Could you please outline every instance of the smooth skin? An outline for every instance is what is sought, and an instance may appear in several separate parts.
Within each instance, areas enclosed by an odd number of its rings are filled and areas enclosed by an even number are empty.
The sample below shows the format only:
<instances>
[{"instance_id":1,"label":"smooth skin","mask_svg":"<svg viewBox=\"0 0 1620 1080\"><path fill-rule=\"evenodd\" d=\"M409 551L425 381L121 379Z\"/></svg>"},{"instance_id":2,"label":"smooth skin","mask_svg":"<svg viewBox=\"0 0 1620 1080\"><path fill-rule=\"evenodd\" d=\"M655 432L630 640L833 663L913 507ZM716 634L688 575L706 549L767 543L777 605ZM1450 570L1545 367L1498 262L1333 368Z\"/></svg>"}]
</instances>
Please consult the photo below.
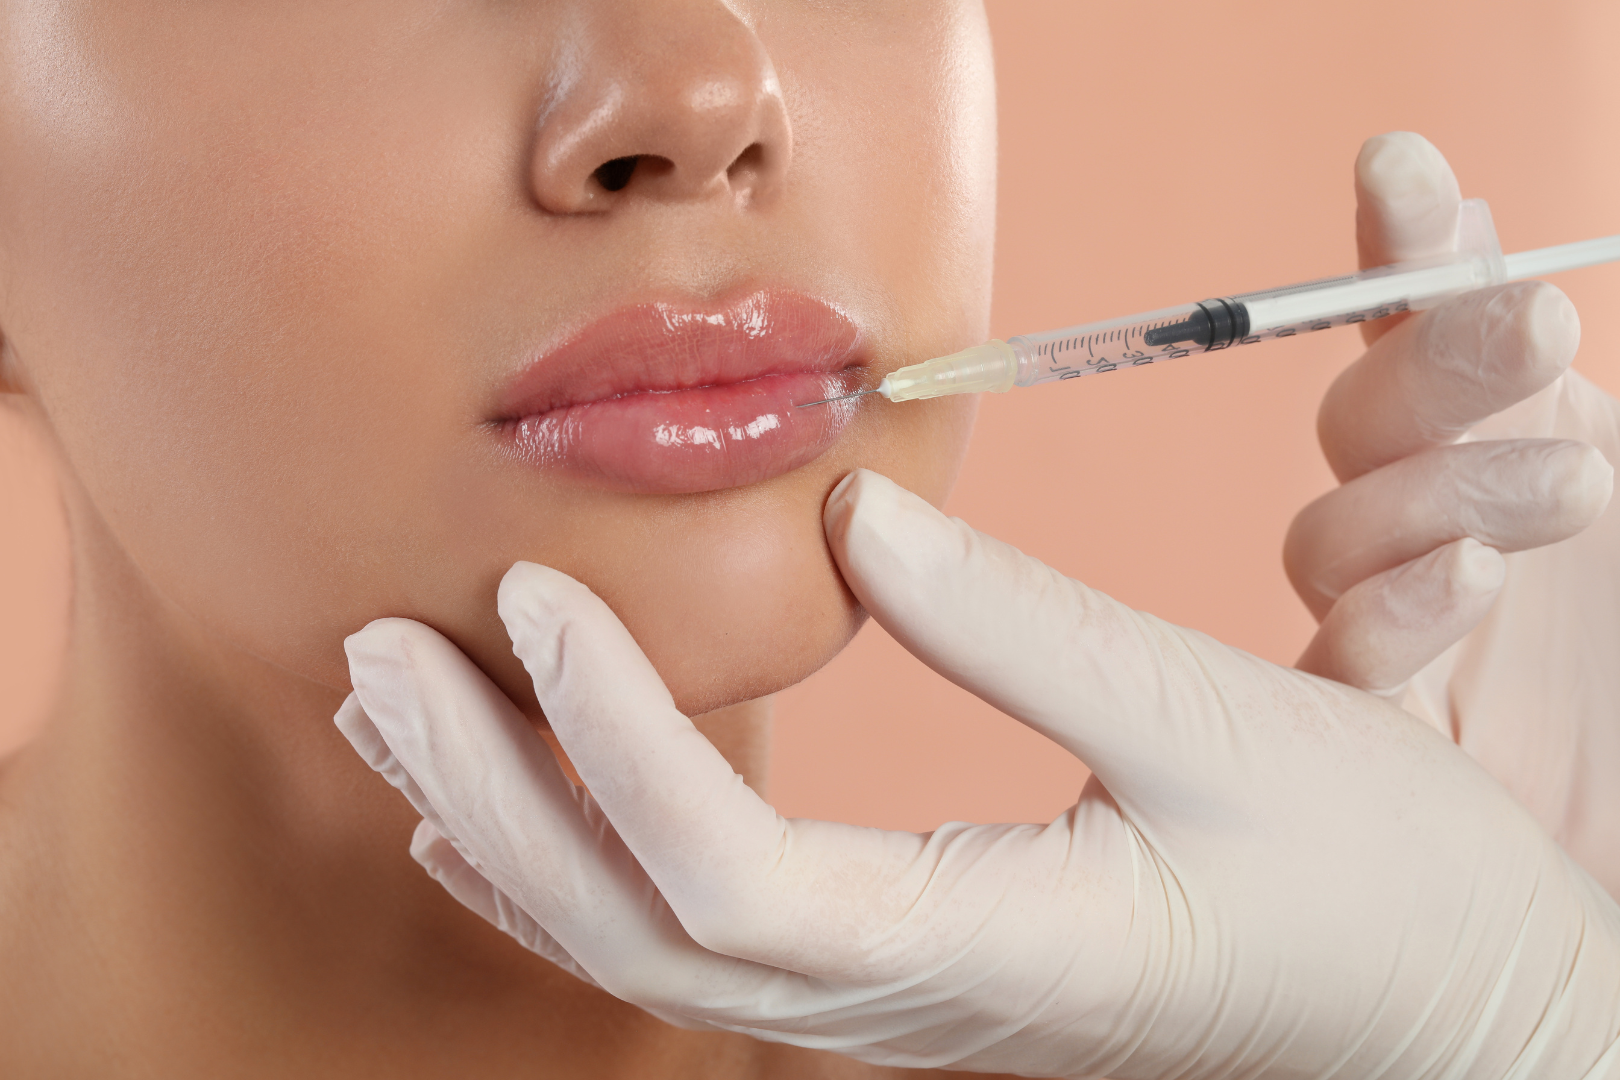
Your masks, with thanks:
<instances>
[{"instance_id":1,"label":"smooth skin","mask_svg":"<svg viewBox=\"0 0 1620 1080\"><path fill-rule=\"evenodd\" d=\"M538 351L623 304L661 300L714 304L763 285L807 291L844 309L866 334L873 375L986 337L994 205L994 85L984 14L977 3L468 2L294 0L273 5L0 1L0 315L5 401L55 453L70 518L75 572L72 649L61 699L47 733L0 773L0 1075L15 1076L297 1076L804 1077L885 1075L844 1059L667 1027L526 953L442 893L406 852L416 815L355 756L330 721L349 688L342 639L379 615L410 616L440 629L536 716L532 691L494 610L499 578L521 558L563 567L611 600L681 702L750 782L763 788L769 694L810 674L845 645L862 618L826 550L820 512L828 490L856 464L880 468L940 502L961 460L975 404L969 399L860 413L838 446L805 468L749 488L676 498L610 493L501 457L485 424L499 389ZM624 189L610 192L593 174L607 160L647 155Z\"/></svg>"},{"instance_id":2,"label":"smooth skin","mask_svg":"<svg viewBox=\"0 0 1620 1080\"><path fill-rule=\"evenodd\" d=\"M462 2L389 0L261 5L2 0L0 19L0 374L5 406L35 428L56 457L72 530L75 583L71 656L49 731L0 771L0 1066L5 1075L233 1076L882 1076L845 1059L668 1027L527 954L442 893L406 852L417 814L356 757L330 722L348 687L342 638L381 615L434 626L534 717L533 694L494 611L496 583L520 559L560 568L611 603L676 700L753 786L763 788L766 695L812 672L847 641L861 616L825 548L820 507L838 478L862 464L940 503L962 454L974 406L959 399L863 413L838 447L808 467L747 489L668 499L605 493L500 459L485 439L490 400L526 357L615 306L650 299L717 300L764 283L808 290L844 306L868 332L875 373L985 337L994 201L993 86L983 16L976 3ZM592 186L596 167L631 153L657 159L620 192Z\"/></svg>"}]
</instances>

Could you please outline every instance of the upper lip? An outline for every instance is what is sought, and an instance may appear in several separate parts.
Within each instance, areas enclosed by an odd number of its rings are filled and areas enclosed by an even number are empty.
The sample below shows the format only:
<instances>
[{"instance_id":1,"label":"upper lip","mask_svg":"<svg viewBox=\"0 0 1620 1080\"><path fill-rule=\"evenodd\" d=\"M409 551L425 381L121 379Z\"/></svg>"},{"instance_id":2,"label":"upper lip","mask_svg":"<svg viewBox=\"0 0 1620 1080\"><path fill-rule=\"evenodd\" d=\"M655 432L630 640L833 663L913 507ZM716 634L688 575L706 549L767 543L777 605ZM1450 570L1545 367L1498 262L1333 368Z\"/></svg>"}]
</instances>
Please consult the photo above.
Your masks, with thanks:
<instances>
[{"instance_id":1,"label":"upper lip","mask_svg":"<svg viewBox=\"0 0 1620 1080\"><path fill-rule=\"evenodd\" d=\"M787 290L758 290L718 307L665 302L641 303L617 309L531 362L507 386L499 399L497 421L512 422L567 407L640 393L663 393L744 382L773 375L838 373L861 366L861 333L852 319L825 301Z\"/></svg>"}]
</instances>

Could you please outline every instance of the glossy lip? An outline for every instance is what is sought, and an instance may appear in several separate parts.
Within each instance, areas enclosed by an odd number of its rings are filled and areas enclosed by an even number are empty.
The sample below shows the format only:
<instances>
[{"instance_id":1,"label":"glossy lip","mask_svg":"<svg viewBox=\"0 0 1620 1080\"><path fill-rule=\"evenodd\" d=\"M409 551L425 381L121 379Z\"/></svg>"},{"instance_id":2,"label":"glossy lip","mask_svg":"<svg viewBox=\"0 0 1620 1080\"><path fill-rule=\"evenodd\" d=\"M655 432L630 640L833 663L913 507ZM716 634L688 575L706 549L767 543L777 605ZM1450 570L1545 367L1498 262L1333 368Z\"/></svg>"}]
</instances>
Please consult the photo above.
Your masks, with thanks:
<instances>
[{"instance_id":1,"label":"glossy lip","mask_svg":"<svg viewBox=\"0 0 1620 1080\"><path fill-rule=\"evenodd\" d=\"M752 484L793 470L817 458L836 441L855 412L855 402L799 410L794 405L848 392L863 382L862 334L854 321L828 304L790 291L759 290L721 307L707 308L666 303L639 304L615 311L528 365L503 392L494 422L513 455L533 466L574 476L613 490L658 493L695 493Z\"/></svg>"}]
</instances>

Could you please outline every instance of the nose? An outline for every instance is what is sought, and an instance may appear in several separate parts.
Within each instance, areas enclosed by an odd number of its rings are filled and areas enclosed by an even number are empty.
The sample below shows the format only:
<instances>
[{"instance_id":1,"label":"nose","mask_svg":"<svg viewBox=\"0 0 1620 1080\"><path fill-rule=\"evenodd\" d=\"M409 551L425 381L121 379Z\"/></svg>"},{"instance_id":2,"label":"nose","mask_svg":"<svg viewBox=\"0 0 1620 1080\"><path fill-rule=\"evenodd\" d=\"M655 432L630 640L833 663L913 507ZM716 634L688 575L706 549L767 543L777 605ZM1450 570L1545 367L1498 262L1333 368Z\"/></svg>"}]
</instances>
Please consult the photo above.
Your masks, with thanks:
<instances>
[{"instance_id":1,"label":"nose","mask_svg":"<svg viewBox=\"0 0 1620 1080\"><path fill-rule=\"evenodd\" d=\"M744 207L764 198L780 185L791 159L791 131L779 81L767 51L753 30L718 0L652 0L616 3L587 0L584 20L571 37L556 86L541 112L532 167L533 194L542 209L559 214L598 213L635 198L670 202L726 199Z\"/></svg>"}]
</instances>

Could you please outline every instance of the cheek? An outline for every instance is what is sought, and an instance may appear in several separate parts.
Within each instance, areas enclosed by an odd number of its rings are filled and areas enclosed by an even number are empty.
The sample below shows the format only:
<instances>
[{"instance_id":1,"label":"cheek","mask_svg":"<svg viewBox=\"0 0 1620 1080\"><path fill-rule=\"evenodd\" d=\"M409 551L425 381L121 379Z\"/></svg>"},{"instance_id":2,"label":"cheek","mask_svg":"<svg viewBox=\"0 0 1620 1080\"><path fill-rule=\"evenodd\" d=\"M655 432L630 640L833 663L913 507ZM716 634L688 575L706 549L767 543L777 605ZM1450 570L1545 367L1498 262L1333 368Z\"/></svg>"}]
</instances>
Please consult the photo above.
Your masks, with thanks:
<instances>
[{"instance_id":1,"label":"cheek","mask_svg":"<svg viewBox=\"0 0 1620 1080\"><path fill-rule=\"evenodd\" d=\"M4 110L6 164L0 226L11 269L3 328L30 372L74 475L107 526L156 588L211 627L263 657L342 686L341 637L379 613L413 610L413 570L435 529L434 482L469 441L468 389L452 363L454 319L443 318L441 280L460 269L443 227L470 206L505 206L507 171L488 152L523 101L491 94L486 65L445 86L429 75L389 85L335 55L308 57L317 77L290 86L284 75L254 70L295 55L304 44L264 38L261 60L228 55L198 66L196 51L151 62L165 77L143 87L127 28L100 44L130 60L131 69L96 80L69 70L35 73L71 87L96 86L71 123L49 114L38 127L17 127L30 109ZM439 76L457 49L439 38Z\"/></svg>"}]
</instances>

